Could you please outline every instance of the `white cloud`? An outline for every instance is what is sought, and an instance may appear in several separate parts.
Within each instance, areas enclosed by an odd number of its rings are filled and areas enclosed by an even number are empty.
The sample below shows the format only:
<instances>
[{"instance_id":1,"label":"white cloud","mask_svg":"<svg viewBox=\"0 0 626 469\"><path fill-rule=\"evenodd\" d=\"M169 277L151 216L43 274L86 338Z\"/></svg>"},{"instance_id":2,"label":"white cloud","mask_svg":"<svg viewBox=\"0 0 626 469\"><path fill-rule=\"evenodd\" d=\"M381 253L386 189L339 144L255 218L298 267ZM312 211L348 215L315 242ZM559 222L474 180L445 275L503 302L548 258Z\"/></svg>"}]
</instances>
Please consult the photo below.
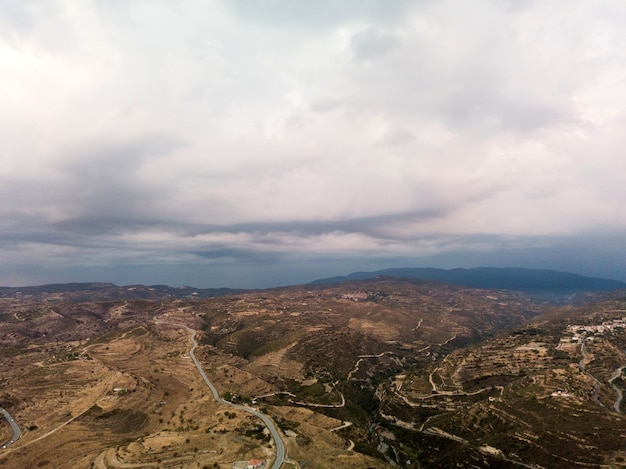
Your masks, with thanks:
<instances>
[{"instance_id":1,"label":"white cloud","mask_svg":"<svg viewBox=\"0 0 626 469\"><path fill-rule=\"evenodd\" d=\"M85 248L97 259L104 232L116 231L115 249L149 259L156 250L142 251L142 244L160 245L182 259L190 250L289 253L299 251L314 256L341 252L414 255L427 252L431 237L572 235L601 229L626 230L623 147L626 100L625 32L619 19L626 17L626 7L608 1L560 3L468 1L381 2L219 2L0 2L0 197L0 215L6 221L0 229L0 257L20 261L9 251L17 240L36 236L39 245L65 246L78 263ZM198 226L200 231L232 233L234 225L283 224L281 229L268 229L264 239L242 229L246 242L228 236L188 239L173 227ZM382 220L376 230L360 220ZM112 254L102 249L102 260Z\"/></svg>"}]
</instances>

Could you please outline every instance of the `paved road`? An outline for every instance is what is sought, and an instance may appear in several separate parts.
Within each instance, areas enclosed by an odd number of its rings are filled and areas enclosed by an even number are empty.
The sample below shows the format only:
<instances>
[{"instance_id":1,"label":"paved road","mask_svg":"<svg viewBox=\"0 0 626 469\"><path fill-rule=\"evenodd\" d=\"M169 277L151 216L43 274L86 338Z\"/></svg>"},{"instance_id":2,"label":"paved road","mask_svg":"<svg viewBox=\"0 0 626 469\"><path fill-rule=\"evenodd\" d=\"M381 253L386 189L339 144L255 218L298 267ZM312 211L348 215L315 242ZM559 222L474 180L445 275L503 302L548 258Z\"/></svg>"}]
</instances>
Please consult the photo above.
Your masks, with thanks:
<instances>
[{"instance_id":1,"label":"paved road","mask_svg":"<svg viewBox=\"0 0 626 469\"><path fill-rule=\"evenodd\" d=\"M283 441L274 424L269 417L253 408L246 406L231 403L222 399L214 385L210 381L206 375L200 363L197 359L194 353L198 345L195 339L196 331L183 324L166 323L172 325L185 328L191 335L190 337L192 344L189 354L204 381L210 389L214 398L218 403L242 410L255 416L261 419L270 432L275 443L276 447L276 458L270 469L280 469L285 460L285 449ZM155 318L155 322L162 322Z\"/></svg>"},{"instance_id":2,"label":"paved road","mask_svg":"<svg viewBox=\"0 0 626 469\"><path fill-rule=\"evenodd\" d=\"M11 439L3 445L2 449L5 449L19 439L21 435L21 431L19 427L8 412L4 409L0 407L0 413L2 413L7 421L8 421L13 431L13 435Z\"/></svg>"},{"instance_id":3,"label":"paved road","mask_svg":"<svg viewBox=\"0 0 626 469\"><path fill-rule=\"evenodd\" d=\"M617 393L617 398L615 402L614 406L615 412L622 413L621 407L621 403L623 399L623 392L621 388L614 384L614 380L621 376L623 370L626 366L621 367L617 368L613 375L609 380L609 382Z\"/></svg>"}]
</instances>

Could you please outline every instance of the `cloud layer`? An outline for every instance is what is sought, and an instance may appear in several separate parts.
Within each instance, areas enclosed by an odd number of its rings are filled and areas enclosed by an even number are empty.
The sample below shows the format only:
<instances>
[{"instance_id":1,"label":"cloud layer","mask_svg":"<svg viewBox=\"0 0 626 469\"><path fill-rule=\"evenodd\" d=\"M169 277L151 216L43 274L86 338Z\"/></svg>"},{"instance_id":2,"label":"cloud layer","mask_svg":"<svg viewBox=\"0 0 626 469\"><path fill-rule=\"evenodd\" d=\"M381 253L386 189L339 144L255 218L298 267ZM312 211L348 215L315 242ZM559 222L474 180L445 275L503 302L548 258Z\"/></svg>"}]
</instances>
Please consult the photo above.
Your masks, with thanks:
<instances>
[{"instance_id":1,"label":"cloud layer","mask_svg":"<svg viewBox=\"0 0 626 469\"><path fill-rule=\"evenodd\" d=\"M581 256L581 247L603 242L617 264L626 264L619 238L626 230L626 161L623 157L626 86L626 6L610 1L560 3L475 0L296 2L290 0L173 2L50 1L0 2L0 284L35 283L60 274L65 279L102 272L115 277L116 269L164 269L161 278L175 285L183 267L226 269L235 265L278 265L334 259L363 260L435 259L478 253L490 252L493 264L499 252L558 250L564 244L578 246L571 254ZM580 258L580 270L594 272L591 259ZM194 282L204 287L209 275Z\"/></svg>"}]
</instances>

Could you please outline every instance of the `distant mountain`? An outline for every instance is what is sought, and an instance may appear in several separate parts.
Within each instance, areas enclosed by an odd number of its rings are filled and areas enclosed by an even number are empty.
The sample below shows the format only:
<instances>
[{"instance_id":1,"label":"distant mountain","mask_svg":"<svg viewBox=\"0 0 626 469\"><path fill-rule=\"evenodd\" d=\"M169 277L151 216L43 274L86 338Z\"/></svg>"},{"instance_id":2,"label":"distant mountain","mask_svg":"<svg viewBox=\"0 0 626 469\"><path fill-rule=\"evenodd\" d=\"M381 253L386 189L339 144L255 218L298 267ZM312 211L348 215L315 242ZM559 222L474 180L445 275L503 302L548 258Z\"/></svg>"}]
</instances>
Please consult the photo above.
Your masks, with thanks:
<instances>
[{"instance_id":1,"label":"distant mountain","mask_svg":"<svg viewBox=\"0 0 626 469\"><path fill-rule=\"evenodd\" d=\"M588 277L581 275L550 270L527 269L521 268L483 268L463 269L459 268L448 270L432 268L390 268L371 272L356 272L346 276L340 276L316 280L311 284L332 284L346 281L368 279L379 277L414 278L476 288L515 290L538 294L567 294L581 292L594 292L611 291L626 288L626 283L610 279Z\"/></svg>"},{"instance_id":2,"label":"distant mountain","mask_svg":"<svg viewBox=\"0 0 626 469\"><path fill-rule=\"evenodd\" d=\"M508 290L512 290L541 295L566 295L587 292L608 292L626 288L626 283L617 280L591 277L558 271L516 268L494 268L454 269L448 270L433 268L390 268L371 272L357 272L344 276L331 277L312 281L311 285L335 284L349 281L373 279L383 277L418 279L474 288ZM224 288L196 288L187 286L175 287L164 285L133 285L119 286L112 283L85 282L81 283L50 284L37 286L11 287L0 287L0 298L13 298L27 300L101 301L123 299L159 299L208 298L248 292L253 290Z\"/></svg>"},{"instance_id":3,"label":"distant mountain","mask_svg":"<svg viewBox=\"0 0 626 469\"><path fill-rule=\"evenodd\" d=\"M214 288L202 289L185 286L177 287L172 287L164 285L154 285L150 286L138 285L118 286L111 283L85 283L52 284L36 286L14 287L0 287L0 298L18 298L32 300L39 300L62 299L69 301L97 301L121 299L152 299L175 298L207 298L240 293L249 290L224 288Z\"/></svg>"}]
</instances>

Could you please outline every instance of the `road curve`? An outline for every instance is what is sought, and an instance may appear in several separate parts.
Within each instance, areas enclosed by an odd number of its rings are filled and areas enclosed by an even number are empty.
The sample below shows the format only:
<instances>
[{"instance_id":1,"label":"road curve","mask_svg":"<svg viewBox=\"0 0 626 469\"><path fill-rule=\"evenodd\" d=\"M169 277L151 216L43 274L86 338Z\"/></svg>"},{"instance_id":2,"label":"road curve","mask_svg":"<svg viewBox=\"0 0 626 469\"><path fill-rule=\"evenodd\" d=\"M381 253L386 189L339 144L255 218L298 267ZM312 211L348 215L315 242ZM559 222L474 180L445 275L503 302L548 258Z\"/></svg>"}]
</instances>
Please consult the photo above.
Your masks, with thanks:
<instances>
[{"instance_id":1,"label":"road curve","mask_svg":"<svg viewBox=\"0 0 626 469\"><path fill-rule=\"evenodd\" d=\"M197 369L205 382L210 389L214 398L218 403L244 411L253 415L261 419L270 432L275 443L276 449L276 458L270 469L280 469L285 460L285 447L281 437L276 427L269 417L254 408L236 404L223 400L215 387L208 378L194 353L198 345L195 338L196 331L183 324L174 323L170 323L163 321L159 321L155 316L155 322L168 324L186 329L190 334L190 338L192 345L189 354Z\"/></svg>"},{"instance_id":2,"label":"road curve","mask_svg":"<svg viewBox=\"0 0 626 469\"><path fill-rule=\"evenodd\" d=\"M13 431L13 435L9 441L3 444L2 449L5 449L19 439L21 435L21 430L17 424L8 412L4 409L0 407L0 413L2 413L7 421L10 425Z\"/></svg>"},{"instance_id":3,"label":"road curve","mask_svg":"<svg viewBox=\"0 0 626 469\"><path fill-rule=\"evenodd\" d=\"M615 379L621 376L623 370L626 366L621 367L617 368L612 376L609 380L609 382L617 393L617 398L615 402L614 407L615 411L619 413L623 413L621 409L621 405L623 398L623 392L621 388L614 384Z\"/></svg>"}]
</instances>

